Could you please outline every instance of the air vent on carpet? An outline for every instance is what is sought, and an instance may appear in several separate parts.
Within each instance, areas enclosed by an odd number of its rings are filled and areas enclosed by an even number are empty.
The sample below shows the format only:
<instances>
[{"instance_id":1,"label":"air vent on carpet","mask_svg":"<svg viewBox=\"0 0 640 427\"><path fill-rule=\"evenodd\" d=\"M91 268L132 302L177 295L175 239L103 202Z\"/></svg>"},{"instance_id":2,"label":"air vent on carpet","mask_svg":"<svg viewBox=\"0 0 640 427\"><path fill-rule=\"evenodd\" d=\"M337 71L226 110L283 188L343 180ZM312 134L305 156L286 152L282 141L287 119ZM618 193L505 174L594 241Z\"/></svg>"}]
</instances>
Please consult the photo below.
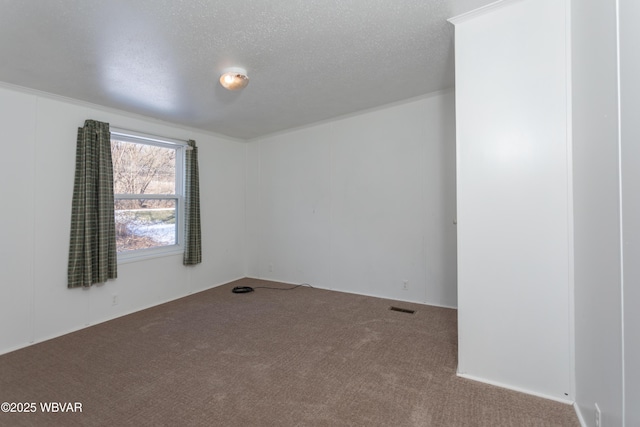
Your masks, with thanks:
<instances>
[{"instance_id":1,"label":"air vent on carpet","mask_svg":"<svg viewBox=\"0 0 640 427\"><path fill-rule=\"evenodd\" d=\"M398 307L392 306L391 305L390 310L404 313L413 314L415 313L415 310L412 310Z\"/></svg>"}]
</instances>

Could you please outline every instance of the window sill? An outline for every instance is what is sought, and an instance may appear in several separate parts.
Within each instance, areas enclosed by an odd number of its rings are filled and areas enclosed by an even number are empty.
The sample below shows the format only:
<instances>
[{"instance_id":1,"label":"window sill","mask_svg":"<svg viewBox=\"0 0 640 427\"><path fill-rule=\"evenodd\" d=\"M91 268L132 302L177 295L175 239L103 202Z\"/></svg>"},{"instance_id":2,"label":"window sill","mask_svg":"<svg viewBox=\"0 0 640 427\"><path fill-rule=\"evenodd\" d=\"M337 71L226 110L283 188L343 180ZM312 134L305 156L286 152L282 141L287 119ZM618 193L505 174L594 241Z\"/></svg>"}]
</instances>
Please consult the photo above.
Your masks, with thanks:
<instances>
[{"instance_id":1,"label":"window sill","mask_svg":"<svg viewBox=\"0 0 640 427\"><path fill-rule=\"evenodd\" d=\"M140 250L134 252L118 254L117 263L120 264L124 264L142 261L152 259L173 256L184 254L184 250L180 245L175 247L154 249Z\"/></svg>"}]
</instances>

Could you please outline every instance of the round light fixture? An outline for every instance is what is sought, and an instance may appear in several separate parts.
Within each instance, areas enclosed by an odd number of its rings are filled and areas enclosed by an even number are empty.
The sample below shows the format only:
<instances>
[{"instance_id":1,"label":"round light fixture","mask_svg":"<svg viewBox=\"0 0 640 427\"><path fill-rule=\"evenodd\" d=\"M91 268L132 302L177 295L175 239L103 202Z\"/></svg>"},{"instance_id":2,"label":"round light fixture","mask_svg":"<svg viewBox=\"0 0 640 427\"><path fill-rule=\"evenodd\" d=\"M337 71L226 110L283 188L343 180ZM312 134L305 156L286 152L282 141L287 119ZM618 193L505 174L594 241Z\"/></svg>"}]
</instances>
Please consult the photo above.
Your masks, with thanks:
<instances>
[{"instance_id":1,"label":"round light fixture","mask_svg":"<svg viewBox=\"0 0 640 427\"><path fill-rule=\"evenodd\" d=\"M225 89L233 91L242 89L248 85L249 79L246 73L245 69L235 67L226 69L220 77L220 83Z\"/></svg>"}]
</instances>

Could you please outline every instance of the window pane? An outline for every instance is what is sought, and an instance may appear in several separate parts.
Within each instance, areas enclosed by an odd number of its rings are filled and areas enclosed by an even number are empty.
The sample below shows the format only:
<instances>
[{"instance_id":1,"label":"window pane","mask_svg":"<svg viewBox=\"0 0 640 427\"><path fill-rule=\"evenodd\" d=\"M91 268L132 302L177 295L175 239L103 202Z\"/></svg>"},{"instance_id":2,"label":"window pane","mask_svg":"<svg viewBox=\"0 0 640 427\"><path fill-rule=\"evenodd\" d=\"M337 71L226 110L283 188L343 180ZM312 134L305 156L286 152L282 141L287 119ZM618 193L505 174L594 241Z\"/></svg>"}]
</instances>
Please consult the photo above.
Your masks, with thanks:
<instances>
[{"instance_id":1,"label":"window pane","mask_svg":"<svg viewBox=\"0 0 640 427\"><path fill-rule=\"evenodd\" d=\"M176 199L134 199L130 200L116 199L115 204L116 242L118 252L167 246L176 245Z\"/></svg>"},{"instance_id":2,"label":"window pane","mask_svg":"<svg viewBox=\"0 0 640 427\"><path fill-rule=\"evenodd\" d=\"M111 139L114 180L114 194L175 194L176 149L169 148L152 145L127 142Z\"/></svg>"}]
</instances>

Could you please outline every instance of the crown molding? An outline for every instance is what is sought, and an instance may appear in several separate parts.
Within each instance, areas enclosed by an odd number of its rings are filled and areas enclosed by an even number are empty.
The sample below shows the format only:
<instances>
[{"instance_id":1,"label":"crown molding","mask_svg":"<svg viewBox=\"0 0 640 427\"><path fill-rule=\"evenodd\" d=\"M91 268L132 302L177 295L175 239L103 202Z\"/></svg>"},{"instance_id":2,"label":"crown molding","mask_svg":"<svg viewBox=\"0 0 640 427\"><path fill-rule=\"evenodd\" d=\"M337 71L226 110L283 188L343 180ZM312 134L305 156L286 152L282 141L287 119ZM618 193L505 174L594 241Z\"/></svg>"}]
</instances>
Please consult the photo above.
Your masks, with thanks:
<instances>
[{"instance_id":1,"label":"crown molding","mask_svg":"<svg viewBox=\"0 0 640 427\"><path fill-rule=\"evenodd\" d=\"M473 10L456 16L448 19L447 21L454 25L457 25L494 11L508 7L516 3L522 2L527 0L499 0L494 2Z\"/></svg>"}]
</instances>

